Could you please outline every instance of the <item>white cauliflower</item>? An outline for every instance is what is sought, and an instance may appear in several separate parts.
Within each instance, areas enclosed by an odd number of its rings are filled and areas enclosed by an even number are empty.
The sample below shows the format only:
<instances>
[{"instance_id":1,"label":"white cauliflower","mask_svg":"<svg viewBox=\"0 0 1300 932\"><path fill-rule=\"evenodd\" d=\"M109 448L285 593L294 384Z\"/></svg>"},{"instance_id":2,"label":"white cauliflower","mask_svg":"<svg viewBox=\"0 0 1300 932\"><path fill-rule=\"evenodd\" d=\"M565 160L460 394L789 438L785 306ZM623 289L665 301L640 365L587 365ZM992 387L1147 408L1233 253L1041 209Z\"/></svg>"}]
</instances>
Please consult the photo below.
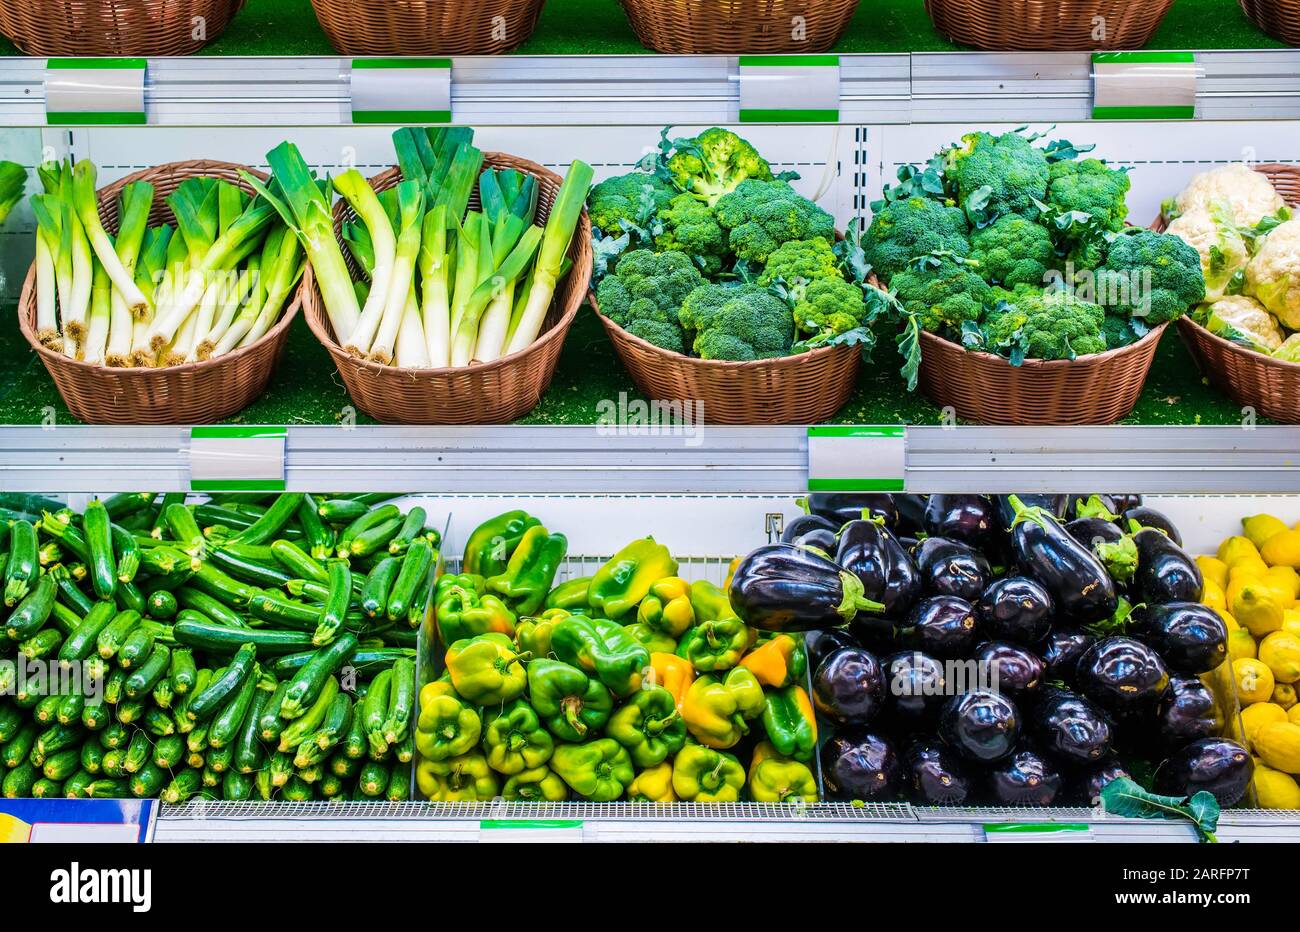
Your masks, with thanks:
<instances>
[{"instance_id":1,"label":"white cauliflower","mask_svg":"<svg viewBox=\"0 0 1300 932\"><path fill-rule=\"evenodd\" d=\"M1198 206L1207 208L1216 201L1230 204L1237 226L1251 227L1267 216L1273 215L1286 204L1267 177L1242 163L1231 163L1195 176L1175 200L1178 215L1183 214Z\"/></svg>"},{"instance_id":2,"label":"white cauliflower","mask_svg":"<svg viewBox=\"0 0 1300 932\"><path fill-rule=\"evenodd\" d=\"M1272 353L1274 357L1283 361L1300 364L1300 333L1293 333Z\"/></svg>"},{"instance_id":3,"label":"white cauliflower","mask_svg":"<svg viewBox=\"0 0 1300 932\"><path fill-rule=\"evenodd\" d=\"M1222 297L1235 274L1246 267L1250 257L1246 242L1232 223L1230 209L1220 203L1208 207L1197 205L1181 215L1168 226L1167 233L1178 236L1194 248L1200 255L1206 288L1206 301L1213 302Z\"/></svg>"},{"instance_id":4,"label":"white cauliflower","mask_svg":"<svg viewBox=\"0 0 1300 932\"><path fill-rule=\"evenodd\" d=\"M1253 298L1242 295L1225 297L1205 308L1196 316L1211 333L1234 342L1249 343L1262 352L1271 353L1283 344L1283 334L1276 319Z\"/></svg>"},{"instance_id":5,"label":"white cauliflower","mask_svg":"<svg viewBox=\"0 0 1300 932\"><path fill-rule=\"evenodd\" d=\"M1300 330L1300 219L1293 219L1280 224L1266 235L1246 269L1246 292L1252 295L1286 327L1291 330Z\"/></svg>"}]
</instances>

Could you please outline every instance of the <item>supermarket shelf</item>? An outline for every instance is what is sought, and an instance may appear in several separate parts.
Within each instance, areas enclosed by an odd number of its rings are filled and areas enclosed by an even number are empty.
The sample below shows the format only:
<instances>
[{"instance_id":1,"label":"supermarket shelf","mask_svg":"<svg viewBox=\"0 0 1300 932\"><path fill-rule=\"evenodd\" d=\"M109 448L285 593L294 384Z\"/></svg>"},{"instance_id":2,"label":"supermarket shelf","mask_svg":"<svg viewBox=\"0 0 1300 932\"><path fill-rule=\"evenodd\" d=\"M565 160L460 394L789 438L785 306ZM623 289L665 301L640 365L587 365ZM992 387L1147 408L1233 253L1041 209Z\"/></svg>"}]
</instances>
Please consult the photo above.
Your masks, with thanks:
<instances>
[{"instance_id":1,"label":"supermarket shelf","mask_svg":"<svg viewBox=\"0 0 1300 932\"><path fill-rule=\"evenodd\" d=\"M741 116L741 69L736 56L514 56L453 59L450 105L454 122L482 125L634 125L731 123ZM1066 121L1089 118L1093 101L1092 59L1086 53L945 53L839 55L839 118L842 123L948 122L957 120ZM347 125L351 123L352 58L205 58L149 59L145 87L145 113L154 125ZM1197 119L1300 119L1300 50L1196 51L1196 114ZM45 126L45 63L42 59L0 58L0 125Z\"/></svg>"},{"instance_id":2,"label":"supermarket shelf","mask_svg":"<svg viewBox=\"0 0 1300 932\"><path fill-rule=\"evenodd\" d=\"M442 494L508 493L515 494L784 494L808 489L808 430L797 427L699 427L691 435L650 435L631 429L588 427L290 427L286 432L284 478L289 490L386 491L435 490ZM1300 494L1300 427L1083 427L1077 428L907 427L903 484L913 492L1084 492L1122 488L1149 494ZM182 427L0 427L0 490L44 493L190 489L190 432Z\"/></svg>"}]
</instances>

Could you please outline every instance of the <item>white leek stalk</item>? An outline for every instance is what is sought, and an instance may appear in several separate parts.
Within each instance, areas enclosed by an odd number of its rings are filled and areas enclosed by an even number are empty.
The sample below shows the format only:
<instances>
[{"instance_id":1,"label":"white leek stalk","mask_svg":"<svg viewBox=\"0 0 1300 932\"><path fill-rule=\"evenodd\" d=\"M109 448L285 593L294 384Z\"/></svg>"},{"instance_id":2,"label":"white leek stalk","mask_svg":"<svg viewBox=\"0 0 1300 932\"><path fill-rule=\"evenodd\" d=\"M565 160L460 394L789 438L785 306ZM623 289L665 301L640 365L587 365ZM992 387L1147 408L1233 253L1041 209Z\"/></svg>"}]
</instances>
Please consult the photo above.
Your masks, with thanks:
<instances>
[{"instance_id":1,"label":"white leek stalk","mask_svg":"<svg viewBox=\"0 0 1300 932\"><path fill-rule=\"evenodd\" d=\"M451 257L448 252L446 204L436 207L427 214L424 223L420 259L423 325L430 367L443 368L450 366L450 307L449 278Z\"/></svg>"},{"instance_id":2,"label":"white leek stalk","mask_svg":"<svg viewBox=\"0 0 1300 932\"><path fill-rule=\"evenodd\" d=\"M368 358L386 366L392 362L395 343L412 293L415 269L421 245L423 210L423 195L418 181L401 182L397 189L400 214L400 231L382 319Z\"/></svg>"},{"instance_id":3,"label":"white leek stalk","mask_svg":"<svg viewBox=\"0 0 1300 932\"><path fill-rule=\"evenodd\" d=\"M100 264L95 269L93 280L91 304L85 341L78 356L85 362L98 365L103 363L110 322L110 311L112 284L108 271Z\"/></svg>"},{"instance_id":4,"label":"white leek stalk","mask_svg":"<svg viewBox=\"0 0 1300 932\"><path fill-rule=\"evenodd\" d=\"M79 219L96 257L105 270L113 285L122 295L133 313L148 305L147 299L136 284L132 275L123 265L110 238L102 226L95 192L96 176L95 166L87 158L76 163L73 172L73 202Z\"/></svg>"},{"instance_id":5,"label":"white leek stalk","mask_svg":"<svg viewBox=\"0 0 1300 932\"><path fill-rule=\"evenodd\" d=\"M57 351L61 348L61 341L58 330L57 307L57 289L55 263L51 246L45 229L38 229L36 237L36 283L37 323L36 334L39 341L44 345Z\"/></svg>"},{"instance_id":6,"label":"white leek stalk","mask_svg":"<svg viewBox=\"0 0 1300 932\"><path fill-rule=\"evenodd\" d=\"M397 241L392 222L369 183L359 172L353 169L333 179L334 186L365 224L369 232L375 259L369 295L355 327L349 334L335 333L344 349L353 355L364 356L369 353L385 313L396 256Z\"/></svg>"},{"instance_id":7,"label":"white leek stalk","mask_svg":"<svg viewBox=\"0 0 1300 932\"><path fill-rule=\"evenodd\" d=\"M414 285L409 288L397 337L395 355L396 365L403 368L429 368L430 362Z\"/></svg>"}]
</instances>

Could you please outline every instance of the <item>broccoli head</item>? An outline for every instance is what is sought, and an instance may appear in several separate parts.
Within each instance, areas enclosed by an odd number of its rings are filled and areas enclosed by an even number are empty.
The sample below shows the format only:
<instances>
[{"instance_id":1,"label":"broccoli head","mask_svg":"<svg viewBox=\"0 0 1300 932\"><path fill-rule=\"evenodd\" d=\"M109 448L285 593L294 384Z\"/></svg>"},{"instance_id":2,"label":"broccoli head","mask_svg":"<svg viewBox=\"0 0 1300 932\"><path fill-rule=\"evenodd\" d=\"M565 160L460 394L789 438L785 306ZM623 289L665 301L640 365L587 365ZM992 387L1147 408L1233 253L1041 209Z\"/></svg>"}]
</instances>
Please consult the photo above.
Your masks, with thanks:
<instances>
[{"instance_id":1,"label":"broccoli head","mask_svg":"<svg viewBox=\"0 0 1300 932\"><path fill-rule=\"evenodd\" d=\"M801 332L814 335L832 335L844 333L861 326L866 312L866 304L860 287L840 277L824 278L812 280L805 288L801 297L795 304L793 314L796 328Z\"/></svg>"},{"instance_id":2,"label":"broccoli head","mask_svg":"<svg viewBox=\"0 0 1300 932\"><path fill-rule=\"evenodd\" d=\"M973 195L982 188L988 188L988 196L981 209L987 217L997 217L1006 213L1033 214L1037 212L1034 202L1045 200L1049 180L1049 168L1046 155L1018 133L1008 132L996 137L984 131L963 135L961 144L949 150L945 158L945 175L955 186L960 204L965 208Z\"/></svg>"},{"instance_id":3,"label":"broccoli head","mask_svg":"<svg viewBox=\"0 0 1300 932\"><path fill-rule=\"evenodd\" d=\"M653 241L657 250L682 252L690 256L707 275L716 275L721 271L724 257L727 252L726 234L707 205L687 194L679 194L657 215L662 228Z\"/></svg>"},{"instance_id":4,"label":"broccoli head","mask_svg":"<svg viewBox=\"0 0 1300 932\"><path fill-rule=\"evenodd\" d=\"M702 359L742 361L779 357L789 354L794 339L794 322L789 305L774 293L756 284L733 285L707 284L692 291L682 305L679 317L681 325L693 334L693 350Z\"/></svg>"},{"instance_id":5,"label":"broccoli head","mask_svg":"<svg viewBox=\"0 0 1300 932\"><path fill-rule=\"evenodd\" d=\"M632 250L619 260L614 274L604 278L597 288L597 299L602 313L628 332L660 347L678 353L686 353L685 335L678 318L678 310L689 295L706 281L689 258L682 252L654 253L648 250Z\"/></svg>"},{"instance_id":6,"label":"broccoli head","mask_svg":"<svg viewBox=\"0 0 1300 932\"><path fill-rule=\"evenodd\" d=\"M642 172L634 172L607 179L594 186L589 197L588 210L592 225L608 236L620 236L625 230L625 223L636 227L646 216L656 214L667 205L677 192L668 184L655 176Z\"/></svg>"},{"instance_id":7,"label":"broccoli head","mask_svg":"<svg viewBox=\"0 0 1300 932\"><path fill-rule=\"evenodd\" d=\"M1108 348L1103 332L1106 316L1102 307L1079 299L1068 291L1053 290L1036 292L1020 291L1012 303L1001 303L987 317L984 328L987 345L1008 355L1008 349L1021 348L1026 358L1046 360L1071 359L1078 356L1103 352Z\"/></svg>"},{"instance_id":8,"label":"broccoli head","mask_svg":"<svg viewBox=\"0 0 1300 932\"><path fill-rule=\"evenodd\" d=\"M1120 232L1129 213L1125 198L1131 183L1127 172L1110 168L1103 162L1093 157L1081 160L1064 160L1053 163L1049 168L1048 202L1063 211L1077 211L1090 215L1100 229L1110 232Z\"/></svg>"},{"instance_id":9,"label":"broccoli head","mask_svg":"<svg viewBox=\"0 0 1300 932\"><path fill-rule=\"evenodd\" d=\"M922 328L935 333L959 333L964 322L979 320L991 293L990 285L978 274L977 267L943 256L914 263L892 278L890 283L905 311L916 316Z\"/></svg>"},{"instance_id":10,"label":"broccoli head","mask_svg":"<svg viewBox=\"0 0 1300 932\"><path fill-rule=\"evenodd\" d=\"M1048 269L1054 264L1055 254L1050 234L1046 228L1020 215L1006 214L985 228L974 231L971 237L971 258L979 261L986 277L1009 288L1022 284L1042 285Z\"/></svg>"},{"instance_id":11,"label":"broccoli head","mask_svg":"<svg viewBox=\"0 0 1300 932\"><path fill-rule=\"evenodd\" d=\"M1133 344L1139 340L1141 336L1134 327L1133 318L1111 314L1106 314L1102 328L1102 335L1108 350L1116 349Z\"/></svg>"},{"instance_id":12,"label":"broccoli head","mask_svg":"<svg viewBox=\"0 0 1300 932\"><path fill-rule=\"evenodd\" d=\"M720 224L729 231L730 250L740 258L763 264L783 244L791 241L819 238L830 240L835 236L834 218L816 204L800 195L785 181L749 181L742 182L733 192L717 201L716 215Z\"/></svg>"},{"instance_id":13,"label":"broccoli head","mask_svg":"<svg viewBox=\"0 0 1300 932\"><path fill-rule=\"evenodd\" d=\"M1174 320L1205 298L1206 291L1199 253L1179 237L1147 230L1116 236L1110 244L1104 265L1097 269L1095 277L1096 300L1111 312L1141 318L1147 326L1152 327Z\"/></svg>"},{"instance_id":14,"label":"broccoli head","mask_svg":"<svg viewBox=\"0 0 1300 932\"><path fill-rule=\"evenodd\" d=\"M808 283L821 279L842 279L837 258L829 241L821 237L809 240L795 240L784 243L772 252L758 281L761 286L768 287L781 281L796 299L802 294Z\"/></svg>"},{"instance_id":15,"label":"broccoli head","mask_svg":"<svg viewBox=\"0 0 1300 932\"><path fill-rule=\"evenodd\" d=\"M673 154L667 158L665 165L673 183L680 190L712 206L723 196L733 191L743 182L750 179L761 181L771 180L773 176L770 165L748 141L728 130L716 127L706 130L692 139L678 141L673 144Z\"/></svg>"},{"instance_id":16,"label":"broccoli head","mask_svg":"<svg viewBox=\"0 0 1300 932\"><path fill-rule=\"evenodd\" d=\"M877 212L862 239L865 259L886 282L905 269L915 258L938 251L944 251L964 257L970 254L969 224L962 210L929 198L913 197L890 203Z\"/></svg>"}]
</instances>

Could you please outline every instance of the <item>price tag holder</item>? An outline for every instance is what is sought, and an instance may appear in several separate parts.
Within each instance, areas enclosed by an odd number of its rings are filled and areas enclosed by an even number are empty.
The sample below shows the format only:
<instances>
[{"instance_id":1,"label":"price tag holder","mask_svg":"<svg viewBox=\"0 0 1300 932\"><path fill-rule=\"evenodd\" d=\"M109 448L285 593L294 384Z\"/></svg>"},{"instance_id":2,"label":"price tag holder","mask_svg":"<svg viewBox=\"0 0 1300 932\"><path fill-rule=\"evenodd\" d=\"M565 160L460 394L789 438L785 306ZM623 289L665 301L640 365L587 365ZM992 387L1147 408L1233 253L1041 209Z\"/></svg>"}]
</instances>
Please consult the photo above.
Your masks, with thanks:
<instances>
[{"instance_id":1,"label":"price tag holder","mask_svg":"<svg viewBox=\"0 0 1300 932\"><path fill-rule=\"evenodd\" d=\"M353 60L351 76L352 119L354 124L445 124L451 121L451 87L452 63L450 59L421 58L361 58Z\"/></svg>"},{"instance_id":2,"label":"price tag holder","mask_svg":"<svg viewBox=\"0 0 1300 932\"><path fill-rule=\"evenodd\" d=\"M777 55L773 56L740 56L739 61L739 78L740 88L739 121L743 123L836 123L839 119L841 93L839 56L831 55Z\"/></svg>"},{"instance_id":3,"label":"price tag holder","mask_svg":"<svg viewBox=\"0 0 1300 932\"><path fill-rule=\"evenodd\" d=\"M480 821L479 841L490 843L545 843L549 842L572 843L583 843L583 822L579 820L553 819L500 819Z\"/></svg>"},{"instance_id":4,"label":"price tag holder","mask_svg":"<svg viewBox=\"0 0 1300 932\"><path fill-rule=\"evenodd\" d=\"M198 492L225 491L285 491L285 457L287 430L280 427L209 426L192 428L190 453L191 463L191 490Z\"/></svg>"},{"instance_id":5,"label":"price tag holder","mask_svg":"<svg viewBox=\"0 0 1300 932\"><path fill-rule=\"evenodd\" d=\"M47 124L53 126L104 125L142 125L147 123L144 94L147 63L145 58L52 58L47 60L44 85Z\"/></svg>"},{"instance_id":6,"label":"price tag holder","mask_svg":"<svg viewBox=\"0 0 1300 932\"><path fill-rule=\"evenodd\" d=\"M152 840L158 805L156 800L52 799L0 799L0 842L17 843L145 843Z\"/></svg>"},{"instance_id":7,"label":"price tag holder","mask_svg":"<svg viewBox=\"0 0 1300 932\"><path fill-rule=\"evenodd\" d=\"M1093 96L1093 119L1134 120L1186 120L1195 118L1198 71L1193 52L1116 52L1092 54Z\"/></svg>"},{"instance_id":8,"label":"price tag holder","mask_svg":"<svg viewBox=\"0 0 1300 932\"><path fill-rule=\"evenodd\" d=\"M898 426L816 426L808 429L809 476L808 485L810 491L885 492L902 492L905 488L906 446L905 428Z\"/></svg>"},{"instance_id":9,"label":"price tag holder","mask_svg":"<svg viewBox=\"0 0 1300 932\"><path fill-rule=\"evenodd\" d=\"M993 823L983 825L985 841L989 843L1074 843L1095 841L1091 828L1087 823Z\"/></svg>"}]
</instances>

